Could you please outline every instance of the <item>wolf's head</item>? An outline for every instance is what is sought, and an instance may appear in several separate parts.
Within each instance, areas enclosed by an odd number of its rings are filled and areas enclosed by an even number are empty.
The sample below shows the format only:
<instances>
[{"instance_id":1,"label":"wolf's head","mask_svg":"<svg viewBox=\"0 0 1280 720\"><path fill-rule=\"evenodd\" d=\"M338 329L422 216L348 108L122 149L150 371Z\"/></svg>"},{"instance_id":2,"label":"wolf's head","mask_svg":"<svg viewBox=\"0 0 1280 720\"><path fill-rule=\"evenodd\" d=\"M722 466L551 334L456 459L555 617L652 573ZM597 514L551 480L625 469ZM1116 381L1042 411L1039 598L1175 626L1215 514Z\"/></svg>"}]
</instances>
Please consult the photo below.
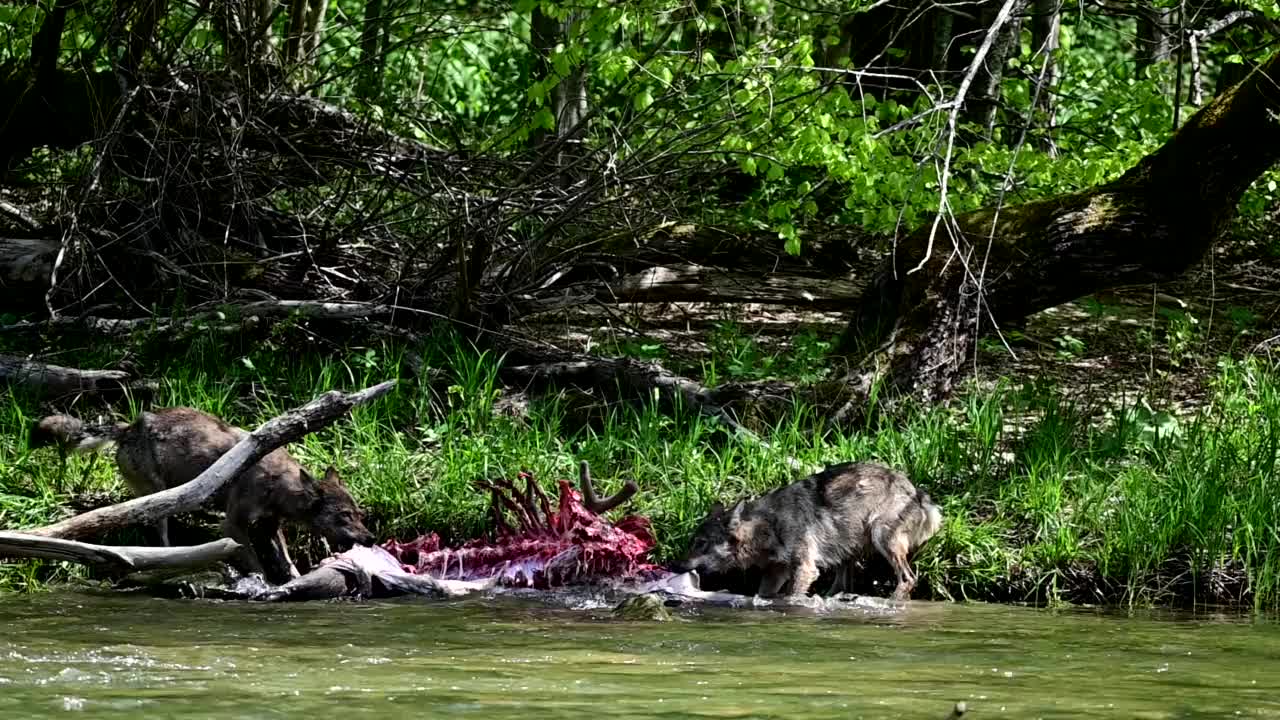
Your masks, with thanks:
<instances>
[{"instance_id":1,"label":"wolf's head","mask_svg":"<svg viewBox=\"0 0 1280 720\"><path fill-rule=\"evenodd\" d=\"M322 480L313 480L317 495L311 521L313 529L319 533L338 551L345 551L355 545L372 546L376 540L362 522L363 514L334 468L329 466Z\"/></svg>"},{"instance_id":2,"label":"wolf's head","mask_svg":"<svg viewBox=\"0 0 1280 720\"><path fill-rule=\"evenodd\" d=\"M723 573L740 567L738 548L739 538L735 530L740 521L742 502L728 510L723 504L716 502L695 533L685 560L681 564L685 569L708 573Z\"/></svg>"}]
</instances>

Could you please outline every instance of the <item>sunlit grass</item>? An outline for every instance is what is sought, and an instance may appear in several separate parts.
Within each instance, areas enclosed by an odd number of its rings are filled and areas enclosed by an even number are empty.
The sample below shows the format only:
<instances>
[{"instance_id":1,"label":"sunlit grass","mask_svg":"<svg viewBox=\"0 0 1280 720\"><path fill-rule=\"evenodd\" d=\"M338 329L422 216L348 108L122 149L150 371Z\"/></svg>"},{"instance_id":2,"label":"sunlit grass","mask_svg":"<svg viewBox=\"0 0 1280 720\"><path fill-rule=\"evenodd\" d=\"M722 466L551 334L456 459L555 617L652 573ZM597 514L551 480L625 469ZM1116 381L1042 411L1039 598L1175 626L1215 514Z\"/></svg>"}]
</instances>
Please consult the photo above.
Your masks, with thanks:
<instances>
[{"instance_id":1,"label":"sunlit grass","mask_svg":"<svg viewBox=\"0 0 1280 720\"><path fill-rule=\"evenodd\" d=\"M433 530L454 538L473 536L485 529L487 500L474 481L530 470L551 491L555 479L574 477L576 461L586 459L605 493L634 478L642 491L626 510L650 516L659 542L658 560L674 559L711 503L762 492L797 478L784 460L789 457L814 466L850 460L879 460L904 469L943 505L948 522L915 561L936 597L1053 601L1074 584L1094 584L1105 602L1147 604L1186 599L1218 572L1244 573L1257 606L1275 607L1280 596L1280 490L1274 476L1280 429L1280 374L1260 361L1223 361L1205 404L1191 417L1177 417L1144 407L1105 411L1077 405L1046 387L967 389L945 407L904 409L896 416L847 434L819 432L812 412L802 407L763 433L770 448L734 440L704 415L623 404L598 407L590 423L562 397L533 398L522 417L493 412L493 401L502 392L495 358L448 334L416 347L383 345L327 354L281 350L286 341L254 347L228 346L213 338L201 338L176 355L169 351L144 369L164 381L156 404L199 406L248 428L332 388L355 389L408 374L407 352L437 371L426 380L407 379L395 392L293 446L294 454L315 472L335 464L370 514L377 534L387 539ZM90 490L123 492L109 457L72 457L64 467L53 450L28 450L25 428L44 411L33 398L17 393L0 404L0 528L36 526L59 516L70 496ZM15 589L31 588L50 574L31 563L4 564L0 583Z\"/></svg>"}]
</instances>

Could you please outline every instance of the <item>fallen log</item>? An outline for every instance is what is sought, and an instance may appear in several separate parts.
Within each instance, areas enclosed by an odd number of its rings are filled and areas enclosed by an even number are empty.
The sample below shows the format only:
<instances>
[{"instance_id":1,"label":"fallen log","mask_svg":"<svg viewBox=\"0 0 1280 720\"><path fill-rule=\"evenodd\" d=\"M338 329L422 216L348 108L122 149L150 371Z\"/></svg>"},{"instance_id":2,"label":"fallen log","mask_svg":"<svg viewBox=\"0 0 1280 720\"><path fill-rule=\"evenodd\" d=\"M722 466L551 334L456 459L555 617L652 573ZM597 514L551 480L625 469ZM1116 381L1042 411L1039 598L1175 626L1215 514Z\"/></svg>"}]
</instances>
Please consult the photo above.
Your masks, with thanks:
<instances>
[{"instance_id":1,"label":"fallen log","mask_svg":"<svg viewBox=\"0 0 1280 720\"><path fill-rule=\"evenodd\" d=\"M568 384L605 389L618 388L622 393L641 398L651 398L657 395L665 405L691 408L709 417L741 439L766 449L772 448L771 444L743 425L717 400L722 390L708 388L694 380L674 374L653 361L642 361L630 358L588 358L578 360L505 367L499 372L507 382L523 382L527 388L548 384ZM784 459L792 469L803 470L804 465L790 456Z\"/></svg>"},{"instance_id":2,"label":"fallen log","mask_svg":"<svg viewBox=\"0 0 1280 720\"><path fill-rule=\"evenodd\" d=\"M196 510L234 476L272 451L331 424L355 406L385 395L397 384L392 380L354 393L330 391L303 406L268 421L247 435L200 475L183 485L89 512L44 527L23 531L28 534L48 537L72 539L93 536L109 530L131 525L149 525L175 514Z\"/></svg>"},{"instance_id":3,"label":"fallen log","mask_svg":"<svg viewBox=\"0 0 1280 720\"><path fill-rule=\"evenodd\" d=\"M240 548L239 544L228 538L194 546L176 547L163 547L107 546L17 532L0 531L0 557L38 558L59 561L70 561L124 573L140 572L161 569L184 569L200 567L231 558Z\"/></svg>"},{"instance_id":4,"label":"fallen log","mask_svg":"<svg viewBox=\"0 0 1280 720\"><path fill-rule=\"evenodd\" d=\"M61 246L57 241L36 237L0 237L0 288L15 292L19 289L37 288L47 286L55 258Z\"/></svg>"},{"instance_id":5,"label":"fallen log","mask_svg":"<svg viewBox=\"0 0 1280 720\"><path fill-rule=\"evenodd\" d=\"M517 315L524 316L586 304L697 302L732 304L794 305L813 310L848 310L861 296L863 285L845 280L776 272L762 273L731 272L720 268L696 265L652 267L612 283L585 283L582 288L552 288L522 299Z\"/></svg>"},{"instance_id":6,"label":"fallen log","mask_svg":"<svg viewBox=\"0 0 1280 720\"><path fill-rule=\"evenodd\" d=\"M0 332L42 331L51 327L83 330L94 334L111 336L128 335L138 331L171 332L210 329L233 330L240 327L229 323L228 316L240 317L241 324L256 324L263 318L277 318L295 315L311 319L338 320L361 319L389 315L394 310L388 306L358 302L334 302L291 300L265 300L239 304L224 304L220 309L202 312L183 318L105 318L93 316L70 317L64 316L43 321L25 321L0 327Z\"/></svg>"},{"instance_id":7,"label":"fallen log","mask_svg":"<svg viewBox=\"0 0 1280 720\"><path fill-rule=\"evenodd\" d=\"M128 372L113 370L85 370L49 364L14 356L0 355L0 383L32 389L47 394L66 394L126 390L154 390L155 384L145 380L131 380Z\"/></svg>"}]
</instances>

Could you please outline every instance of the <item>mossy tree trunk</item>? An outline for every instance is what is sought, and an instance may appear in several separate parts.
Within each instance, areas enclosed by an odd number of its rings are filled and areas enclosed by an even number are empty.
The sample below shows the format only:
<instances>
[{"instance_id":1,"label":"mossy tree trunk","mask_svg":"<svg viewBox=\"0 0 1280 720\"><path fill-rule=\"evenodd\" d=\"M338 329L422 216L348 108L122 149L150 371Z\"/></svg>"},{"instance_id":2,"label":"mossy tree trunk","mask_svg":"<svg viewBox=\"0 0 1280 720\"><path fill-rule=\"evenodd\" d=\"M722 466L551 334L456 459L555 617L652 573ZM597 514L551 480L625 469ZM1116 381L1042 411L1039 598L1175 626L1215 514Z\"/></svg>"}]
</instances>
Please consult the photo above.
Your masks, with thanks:
<instances>
[{"instance_id":1,"label":"mossy tree trunk","mask_svg":"<svg viewBox=\"0 0 1280 720\"><path fill-rule=\"evenodd\" d=\"M860 300L840 345L859 369L848 379L864 386L881 377L895 390L915 393L929 401L946 396L971 362L976 337L994 327L1109 287L1173 280L1199 261L1235 214L1241 195L1257 177L1280 159L1280 56L1279 52L1193 117L1164 145L1118 179L1090 190L999 210L985 209L957 217L958 237L949 236L940 226L930 249L930 223L903 239Z\"/></svg>"}]
</instances>

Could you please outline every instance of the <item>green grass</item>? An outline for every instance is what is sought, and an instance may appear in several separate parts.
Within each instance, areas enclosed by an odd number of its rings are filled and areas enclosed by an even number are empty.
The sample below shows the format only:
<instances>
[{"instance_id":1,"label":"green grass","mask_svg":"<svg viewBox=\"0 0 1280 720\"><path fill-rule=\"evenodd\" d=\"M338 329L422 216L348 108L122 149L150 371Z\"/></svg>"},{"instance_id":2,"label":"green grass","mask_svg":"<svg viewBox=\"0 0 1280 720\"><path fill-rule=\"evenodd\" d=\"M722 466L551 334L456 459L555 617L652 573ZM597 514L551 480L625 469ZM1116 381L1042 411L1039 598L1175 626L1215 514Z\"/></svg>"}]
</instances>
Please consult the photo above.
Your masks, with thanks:
<instances>
[{"instance_id":1,"label":"green grass","mask_svg":"<svg viewBox=\"0 0 1280 720\"><path fill-rule=\"evenodd\" d=\"M138 348L84 351L73 362L86 365L113 361L112 352L134 352L144 374L164 379L156 404L192 404L249 427L332 388L354 389L407 374L406 351L440 371L438 380L403 383L391 396L355 410L349 417L295 445L295 454L314 471L335 464L374 519L380 537L406 537L430 529L454 538L474 535L485 527L486 498L473 481L531 470L550 490L556 478L573 477L576 460L587 459L605 492L633 477L642 490L628 510L652 517L662 561L680 555L692 530L712 502L757 493L796 479L783 460L789 456L813 464L873 458L904 469L943 505L947 521L915 561L934 597L1153 604L1210 600L1206 588L1243 579L1259 609L1280 605L1280 489L1274 476L1280 429L1280 371L1258 360L1220 362L1205 404L1192 416L1178 417L1141 405L1113 411L1081 406L1043 385L965 391L944 407L902 409L896 416L850 434L821 434L805 408L764 433L771 448L738 442L698 414L624 405L596 407L593 423L581 423L583 409L563 397L534 398L523 418L495 413L497 359L446 335L418 347L354 347L332 352L304 349L299 338L284 335L250 348L202 336L178 351ZM52 450L28 450L24 428L49 409L20 394L0 404L0 528L34 526L54 518L71 496L88 491L122 491L109 458L73 457L63 468ZM78 574L76 567L20 563L1 566L0 586L24 589ZM742 375L742 355L712 355L708 375ZM104 410L85 406L72 409L91 416Z\"/></svg>"}]
</instances>

